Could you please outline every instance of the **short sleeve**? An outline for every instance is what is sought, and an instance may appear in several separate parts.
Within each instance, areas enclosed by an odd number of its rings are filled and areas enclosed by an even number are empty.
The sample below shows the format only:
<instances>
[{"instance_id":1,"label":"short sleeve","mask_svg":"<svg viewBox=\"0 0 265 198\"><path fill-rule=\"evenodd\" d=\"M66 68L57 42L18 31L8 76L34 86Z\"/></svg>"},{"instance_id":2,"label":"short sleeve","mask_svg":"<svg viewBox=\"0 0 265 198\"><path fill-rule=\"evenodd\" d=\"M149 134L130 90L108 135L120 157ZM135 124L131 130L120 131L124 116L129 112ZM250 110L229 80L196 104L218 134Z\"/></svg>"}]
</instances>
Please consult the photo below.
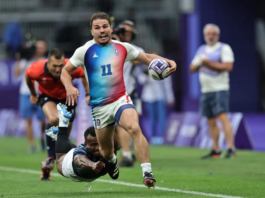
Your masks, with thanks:
<instances>
[{"instance_id":1,"label":"short sleeve","mask_svg":"<svg viewBox=\"0 0 265 198\"><path fill-rule=\"evenodd\" d=\"M221 61L224 63L228 62L232 62L233 64L234 60L234 55L232 50L230 46L226 44L225 43L222 49L221 57Z\"/></svg>"},{"instance_id":2,"label":"short sleeve","mask_svg":"<svg viewBox=\"0 0 265 198\"><path fill-rule=\"evenodd\" d=\"M197 65L197 66L201 65L200 51L201 52L203 48L203 46L202 46L197 49L199 50L197 50L195 55L191 63L193 65Z\"/></svg>"},{"instance_id":3,"label":"short sleeve","mask_svg":"<svg viewBox=\"0 0 265 198\"><path fill-rule=\"evenodd\" d=\"M29 76L27 77L33 80L35 80L37 78L36 75L36 71L34 69L34 64L33 64L27 68L25 73L27 74L25 75Z\"/></svg>"},{"instance_id":4,"label":"short sleeve","mask_svg":"<svg viewBox=\"0 0 265 198\"><path fill-rule=\"evenodd\" d=\"M123 44L127 51L127 54L125 62L133 60L139 55L139 51L134 47L130 44L128 43L123 43Z\"/></svg>"},{"instance_id":5,"label":"short sleeve","mask_svg":"<svg viewBox=\"0 0 265 198\"><path fill-rule=\"evenodd\" d=\"M84 146L81 145L77 147L74 149L73 157L75 157L75 155L87 155L87 152Z\"/></svg>"},{"instance_id":6,"label":"short sleeve","mask_svg":"<svg viewBox=\"0 0 265 198\"><path fill-rule=\"evenodd\" d=\"M84 76L84 72L82 68L83 67L79 67L71 74L72 78L80 78Z\"/></svg>"},{"instance_id":7,"label":"short sleeve","mask_svg":"<svg viewBox=\"0 0 265 198\"><path fill-rule=\"evenodd\" d=\"M75 67L84 66L84 58L86 50L84 46L80 47L77 49L76 50L72 57L71 56L70 61Z\"/></svg>"},{"instance_id":8,"label":"short sleeve","mask_svg":"<svg viewBox=\"0 0 265 198\"><path fill-rule=\"evenodd\" d=\"M136 49L140 52L145 53L144 49L139 47Z\"/></svg>"}]
</instances>

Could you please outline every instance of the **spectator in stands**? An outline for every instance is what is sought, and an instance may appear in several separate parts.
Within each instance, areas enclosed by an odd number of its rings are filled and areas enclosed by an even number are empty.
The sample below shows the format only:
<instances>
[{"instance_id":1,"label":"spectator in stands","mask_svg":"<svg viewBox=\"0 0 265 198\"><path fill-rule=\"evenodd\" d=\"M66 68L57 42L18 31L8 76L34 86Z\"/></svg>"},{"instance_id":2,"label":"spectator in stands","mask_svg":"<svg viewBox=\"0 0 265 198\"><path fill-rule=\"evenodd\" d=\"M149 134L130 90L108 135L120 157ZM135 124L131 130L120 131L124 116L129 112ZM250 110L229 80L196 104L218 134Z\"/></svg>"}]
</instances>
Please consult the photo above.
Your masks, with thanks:
<instances>
[{"instance_id":1,"label":"spectator in stands","mask_svg":"<svg viewBox=\"0 0 265 198\"><path fill-rule=\"evenodd\" d=\"M9 58L15 58L15 54L18 52L19 48L22 43L22 29L18 22L11 22L6 25L3 37L3 43L5 44L6 48L6 56Z\"/></svg>"},{"instance_id":2,"label":"spectator in stands","mask_svg":"<svg viewBox=\"0 0 265 198\"><path fill-rule=\"evenodd\" d=\"M29 141L30 147L30 152L33 153L36 151L33 134L32 125L32 121L33 113L36 112L37 114L37 118L40 120L41 124L41 150L44 151L45 149L44 133L45 131L45 116L41 108L41 107L35 105L30 102L30 92L25 80L25 72L26 68L30 66L32 63L40 60L45 59L45 57L47 49L47 44L44 40L41 40L37 41L34 48L32 46L24 47L23 48L20 53L16 54L18 59L14 70L14 75L18 76L22 75L22 79L19 92L20 92L19 105L19 112L22 117L26 119L26 127L25 131ZM33 57L30 57L32 49L34 49ZM37 89L37 87L35 84L35 88Z\"/></svg>"}]
</instances>

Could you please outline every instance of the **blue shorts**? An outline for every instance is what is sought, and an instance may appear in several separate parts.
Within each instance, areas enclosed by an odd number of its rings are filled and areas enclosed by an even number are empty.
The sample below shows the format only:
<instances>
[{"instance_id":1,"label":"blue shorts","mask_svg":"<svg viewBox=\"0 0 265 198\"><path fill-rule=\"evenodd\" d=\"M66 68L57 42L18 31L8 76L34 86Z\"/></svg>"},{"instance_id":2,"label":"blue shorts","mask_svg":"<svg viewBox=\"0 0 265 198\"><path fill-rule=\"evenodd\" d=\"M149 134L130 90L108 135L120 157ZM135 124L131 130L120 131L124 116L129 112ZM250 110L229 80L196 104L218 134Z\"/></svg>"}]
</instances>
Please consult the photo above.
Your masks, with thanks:
<instances>
[{"instance_id":1,"label":"blue shorts","mask_svg":"<svg viewBox=\"0 0 265 198\"><path fill-rule=\"evenodd\" d=\"M26 95L20 94L19 103L19 111L20 115L24 118L31 118L33 117L33 113L36 112L37 114L37 118L40 119L44 119L46 118L44 113L43 112L41 107L31 103L30 100L30 95Z\"/></svg>"},{"instance_id":2,"label":"blue shorts","mask_svg":"<svg viewBox=\"0 0 265 198\"><path fill-rule=\"evenodd\" d=\"M229 112L229 91L219 91L215 92L203 93L202 94L200 98L200 113L202 116L206 116L208 118L212 118L216 117L221 113L225 112Z\"/></svg>"}]
</instances>

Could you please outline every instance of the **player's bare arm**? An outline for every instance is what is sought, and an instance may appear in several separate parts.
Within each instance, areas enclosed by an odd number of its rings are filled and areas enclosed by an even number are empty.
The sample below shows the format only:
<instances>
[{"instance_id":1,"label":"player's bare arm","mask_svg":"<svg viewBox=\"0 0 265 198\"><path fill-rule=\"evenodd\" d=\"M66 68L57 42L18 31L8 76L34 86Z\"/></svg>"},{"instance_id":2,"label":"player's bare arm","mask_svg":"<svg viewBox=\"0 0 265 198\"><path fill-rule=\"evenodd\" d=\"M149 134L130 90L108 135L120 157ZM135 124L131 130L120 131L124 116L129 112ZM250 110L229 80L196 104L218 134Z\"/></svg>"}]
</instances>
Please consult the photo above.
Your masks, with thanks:
<instances>
[{"instance_id":1,"label":"player's bare arm","mask_svg":"<svg viewBox=\"0 0 265 198\"><path fill-rule=\"evenodd\" d=\"M92 169L94 172L98 173L105 167L105 163L101 162L102 161L94 162L90 161L87 157L88 156L82 155L76 155L74 158L74 163L83 170Z\"/></svg>"},{"instance_id":2,"label":"player's bare arm","mask_svg":"<svg viewBox=\"0 0 265 198\"><path fill-rule=\"evenodd\" d=\"M85 74L81 79L81 81L84 87L86 95L86 102L89 106L90 99L89 86L87 79L86 81L86 79Z\"/></svg>"},{"instance_id":3,"label":"player's bare arm","mask_svg":"<svg viewBox=\"0 0 265 198\"><path fill-rule=\"evenodd\" d=\"M145 65L149 65L153 59L159 58L163 59L169 64L170 68L167 73L166 77L167 77L173 73L176 69L177 65L176 65L175 61L167 59L163 57L159 56L155 54L149 54L141 52L139 52L139 54L137 58L133 60L135 61L139 61L145 64Z\"/></svg>"},{"instance_id":4,"label":"player's bare arm","mask_svg":"<svg viewBox=\"0 0 265 198\"><path fill-rule=\"evenodd\" d=\"M71 74L77 69L69 60L62 70L61 76L61 80L66 90L67 97L66 100L66 104L68 104L68 106L75 106L73 105L77 104L77 97L79 96L79 92L77 88L74 87L72 83L72 79Z\"/></svg>"},{"instance_id":5,"label":"player's bare arm","mask_svg":"<svg viewBox=\"0 0 265 198\"><path fill-rule=\"evenodd\" d=\"M232 71L233 67L233 63L229 62L224 63L218 62L211 62L210 60L206 59L204 60L202 60L202 65L203 65L209 68L210 69L212 69L218 71L230 71L228 72Z\"/></svg>"},{"instance_id":6,"label":"player's bare arm","mask_svg":"<svg viewBox=\"0 0 265 198\"><path fill-rule=\"evenodd\" d=\"M30 98L30 102L34 104L37 104L38 102L38 98L35 88L34 80L30 79L28 75L26 73L25 75L25 79L28 86L31 94Z\"/></svg>"}]
</instances>

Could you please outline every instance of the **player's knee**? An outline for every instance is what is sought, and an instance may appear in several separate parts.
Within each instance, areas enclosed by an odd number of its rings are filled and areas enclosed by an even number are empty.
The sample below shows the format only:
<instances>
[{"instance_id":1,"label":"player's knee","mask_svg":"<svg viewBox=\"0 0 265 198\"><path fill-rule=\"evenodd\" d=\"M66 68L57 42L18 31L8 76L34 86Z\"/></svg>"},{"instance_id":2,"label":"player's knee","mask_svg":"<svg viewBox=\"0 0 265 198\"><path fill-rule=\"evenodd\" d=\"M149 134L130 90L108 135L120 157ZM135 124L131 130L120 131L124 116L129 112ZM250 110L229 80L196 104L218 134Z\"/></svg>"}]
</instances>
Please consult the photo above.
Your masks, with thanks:
<instances>
[{"instance_id":1,"label":"player's knee","mask_svg":"<svg viewBox=\"0 0 265 198\"><path fill-rule=\"evenodd\" d=\"M140 127L138 123L132 123L130 124L129 124L127 128L127 131L133 139L134 136L137 136L140 132Z\"/></svg>"},{"instance_id":2,"label":"player's knee","mask_svg":"<svg viewBox=\"0 0 265 198\"><path fill-rule=\"evenodd\" d=\"M57 117L55 116L53 117L48 118L48 122L50 125L57 126L59 121Z\"/></svg>"}]
</instances>

